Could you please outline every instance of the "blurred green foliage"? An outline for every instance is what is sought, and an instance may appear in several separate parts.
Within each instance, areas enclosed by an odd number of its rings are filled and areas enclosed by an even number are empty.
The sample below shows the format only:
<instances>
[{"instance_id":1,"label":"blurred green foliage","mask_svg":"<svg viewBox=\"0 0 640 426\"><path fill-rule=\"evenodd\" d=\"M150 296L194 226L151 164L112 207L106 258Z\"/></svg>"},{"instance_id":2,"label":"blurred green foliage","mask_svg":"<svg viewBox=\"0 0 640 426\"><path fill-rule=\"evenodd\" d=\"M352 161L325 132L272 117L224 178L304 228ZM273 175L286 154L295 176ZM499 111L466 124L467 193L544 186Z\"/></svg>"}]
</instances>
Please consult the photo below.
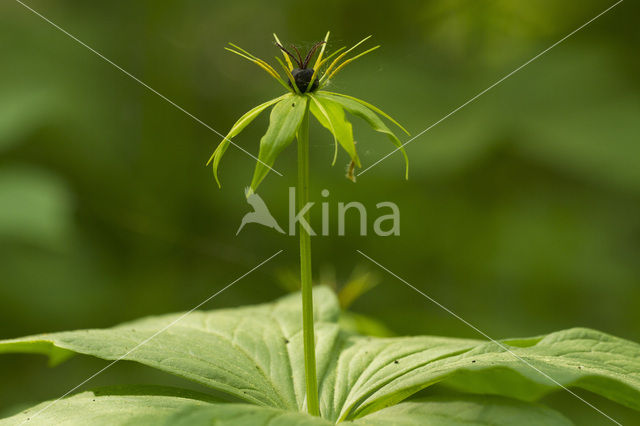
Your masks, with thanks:
<instances>
[{"instance_id":1,"label":"blurred green foliage","mask_svg":"<svg viewBox=\"0 0 640 426\"><path fill-rule=\"evenodd\" d=\"M345 155L331 169L332 137L317 125L311 129L312 198L321 202L320 189L328 188L334 213L338 201L360 201L373 210L377 201L394 200L401 209L401 237L316 237L313 242L316 273L329 267L343 284L359 264L376 269L354 251L364 251L495 338L529 335L575 326L591 327L638 341L640 337L640 83L638 3L625 2L406 147L411 160L410 181L403 181L402 161L398 153L361 176L355 185L344 178ZM105 326L146 315L187 310L282 247L286 253L207 304L208 308L263 302L283 294L282 271L297 269L297 241L267 229L248 228L235 237L240 218L248 210L243 193L255 161L232 147L220 171L224 188L219 191L205 162L220 138L14 2L0 3L0 338L48 331ZM317 3L286 1L127 1L95 2L31 0L28 4L221 132L225 132L240 114L282 90L255 68L221 49L231 40L261 56L277 55L270 34L276 30L284 41L309 45L331 30L334 48L372 34L383 48L341 73L335 88L381 106L416 134L610 5L600 0L580 2L439 0L377 3L333 0ZM376 318L398 334L427 334L475 337L474 332L390 276L380 275L381 282L351 304L354 312ZM56 397L96 370L98 361L76 360L51 372L41 359L10 356L0 361L0 410L21 403ZM275 163L285 177L270 174L260 189L275 217L287 217L287 187L295 184L295 151L292 146ZM360 156L365 167L390 151L385 138L354 121ZM97 379L94 384L171 382L169 378L123 365ZM555 403L575 412L574 419L594 425L601 420L575 399L559 397ZM235 141L255 153L267 119L262 116ZM607 406L611 413L630 416L617 406Z\"/></svg>"}]
</instances>

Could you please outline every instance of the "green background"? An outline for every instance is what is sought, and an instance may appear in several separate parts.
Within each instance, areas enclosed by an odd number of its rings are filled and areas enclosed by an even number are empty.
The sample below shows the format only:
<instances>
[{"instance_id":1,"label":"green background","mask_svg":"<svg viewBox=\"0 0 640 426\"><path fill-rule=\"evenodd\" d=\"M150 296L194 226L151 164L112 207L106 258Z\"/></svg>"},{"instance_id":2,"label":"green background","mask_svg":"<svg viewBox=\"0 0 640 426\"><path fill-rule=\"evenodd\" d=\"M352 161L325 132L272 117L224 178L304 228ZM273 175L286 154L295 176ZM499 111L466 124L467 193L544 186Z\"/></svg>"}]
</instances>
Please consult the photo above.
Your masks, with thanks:
<instances>
[{"instance_id":1,"label":"green background","mask_svg":"<svg viewBox=\"0 0 640 426\"><path fill-rule=\"evenodd\" d=\"M311 198L321 203L320 191L328 188L332 236L312 239L315 280L341 287L360 272L377 274L378 285L355 302L350 310L378 319L397 334L425 334L479 337L474 331L356 253L360 249L494 338L534 335L575 326L593 327L637 342L640 338L640 78L638 3L626 1L407 146L411 178L404 182L402 158L397 153L362 175L356 185L344 178L347 155L342 153L332 168L333 140L317 123L311 126ZM78 328L103 327L142 316L188 310L278 250L284 253L207 304L207 309L265 302L285 293L297 268L297 239L252 224L235 236L241 218L249 209L242 193L250 181L255 161L231 146L220 167L223 188L219 191L205 163L220 138L17 3L4 0L0 10L0 338ZM611 5L608 1L443 0L414 2L326 1L118 1L98 2L30 0L29 5L223 134L244 111L281 93L282 88L257 67L222 49L229 40L274 63L271 33L306 48L332 30L330 49L352 44L368 34L383 47L343 70L330 89L363 98L387 111L415 135ZM22 404L58 397L104 365L101 361L77 358L51 371L42 358L12 355L0 357L0 413ZM269 175L258 191L282 226L287 228L288 188L296 182L296 152L292 145L274 165L285 176ZM85 386L124 383L185 383L143 367L121 363ZM389 141L354 118L355 137L364 168L392 150ZM369 236L359 237L356 217L350 217L345 237L337 235L337 202L360 201L369 209ZM401 236L377 237L371 231L380 201L394 201L401 209ZM606 420L569 394L558 394L546 400L579 423L606 424ZM267 124L266 113L234 140L254 154ZM580 394L619 420L638 421L638 415L587 393ZM312 209L314 227L320 228L320 208Z\"/></svg>"}]
</instances>

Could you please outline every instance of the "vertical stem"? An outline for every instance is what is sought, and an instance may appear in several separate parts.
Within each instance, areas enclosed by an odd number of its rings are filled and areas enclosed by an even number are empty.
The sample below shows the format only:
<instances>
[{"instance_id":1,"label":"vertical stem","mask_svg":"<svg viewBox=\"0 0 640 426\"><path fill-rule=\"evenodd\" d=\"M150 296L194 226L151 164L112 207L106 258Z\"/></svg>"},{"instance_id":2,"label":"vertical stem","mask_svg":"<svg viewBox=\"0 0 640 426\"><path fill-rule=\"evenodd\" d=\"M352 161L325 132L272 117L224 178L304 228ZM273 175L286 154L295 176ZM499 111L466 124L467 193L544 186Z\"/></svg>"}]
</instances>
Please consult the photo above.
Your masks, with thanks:
<instances>
[{"instance_id":1,"label":"vertical stem","mask_svg":"<svg viewBox=\"0 0 640 426\"><path fill-rule=\"evenodd\" d=\"M306 229L299 222L302 299L302 312L303 330L307 407L310 415L320 416L316 372L314 324L313 313L313 301L311 271L311 249L310 236ZM309 112L308 106L297 134L298 144L298 182L297 189L298 209L301 210L308 203L309 195ZM308 210L303 218L309 223L309 214Z\"/></svg>"}]
</instances>

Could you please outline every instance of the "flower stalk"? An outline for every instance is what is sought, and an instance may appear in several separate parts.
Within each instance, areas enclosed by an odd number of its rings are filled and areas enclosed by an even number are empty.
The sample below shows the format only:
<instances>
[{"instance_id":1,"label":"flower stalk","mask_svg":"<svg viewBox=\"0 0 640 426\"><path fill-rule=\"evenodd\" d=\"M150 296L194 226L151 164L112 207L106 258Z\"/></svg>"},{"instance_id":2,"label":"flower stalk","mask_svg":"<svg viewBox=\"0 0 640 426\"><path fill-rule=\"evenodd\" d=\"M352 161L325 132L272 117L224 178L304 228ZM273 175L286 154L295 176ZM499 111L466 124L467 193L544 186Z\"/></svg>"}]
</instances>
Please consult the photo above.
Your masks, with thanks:
<instances>
[{"instance_id":1,"label":"flower stalk","mask_svg":"<svg viewBox=\"0 0 640 426\"><path fill-rule=\"evenodd\" d=\"M300 221L299 225L302 308L303 336L307 403L308 413L315 416L320 416L317 383L315 349L315 340L312 283L311 249L310 234ZM298 151L298 174L297 191L298 209L301 210L309 202L309 111L307 107L297 133ZM304 216L304 220L309 222L309 214L308 209Z\"/></svg>"}]
</instances>

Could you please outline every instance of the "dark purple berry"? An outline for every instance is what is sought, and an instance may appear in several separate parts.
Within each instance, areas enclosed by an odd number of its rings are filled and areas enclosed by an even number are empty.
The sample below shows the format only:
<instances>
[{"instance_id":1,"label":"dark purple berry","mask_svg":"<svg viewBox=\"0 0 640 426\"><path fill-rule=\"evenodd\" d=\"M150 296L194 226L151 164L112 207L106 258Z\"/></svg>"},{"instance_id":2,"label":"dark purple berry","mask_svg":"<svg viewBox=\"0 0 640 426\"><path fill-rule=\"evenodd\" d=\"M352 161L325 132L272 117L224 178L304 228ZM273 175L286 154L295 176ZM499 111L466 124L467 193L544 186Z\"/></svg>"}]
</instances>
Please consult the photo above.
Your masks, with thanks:
<instances>
[{"instance_id":1,"label":"dark purple berry","mask_svg":"<svg viewBox=\"0 0 640 426\"><path fill-rule=\"evenodd\" d=\"M314 70L309 68L302 69L300 68L296 68L292 70L292 75L294 78L296 85L301 93L307 92L307 88L309 84L314 73ZM309 89L309 92L312 92L317 89L319 84L317 77ZM290 80L289 82L289 86L292 86Z\"/></svg>"}]
</instances>

